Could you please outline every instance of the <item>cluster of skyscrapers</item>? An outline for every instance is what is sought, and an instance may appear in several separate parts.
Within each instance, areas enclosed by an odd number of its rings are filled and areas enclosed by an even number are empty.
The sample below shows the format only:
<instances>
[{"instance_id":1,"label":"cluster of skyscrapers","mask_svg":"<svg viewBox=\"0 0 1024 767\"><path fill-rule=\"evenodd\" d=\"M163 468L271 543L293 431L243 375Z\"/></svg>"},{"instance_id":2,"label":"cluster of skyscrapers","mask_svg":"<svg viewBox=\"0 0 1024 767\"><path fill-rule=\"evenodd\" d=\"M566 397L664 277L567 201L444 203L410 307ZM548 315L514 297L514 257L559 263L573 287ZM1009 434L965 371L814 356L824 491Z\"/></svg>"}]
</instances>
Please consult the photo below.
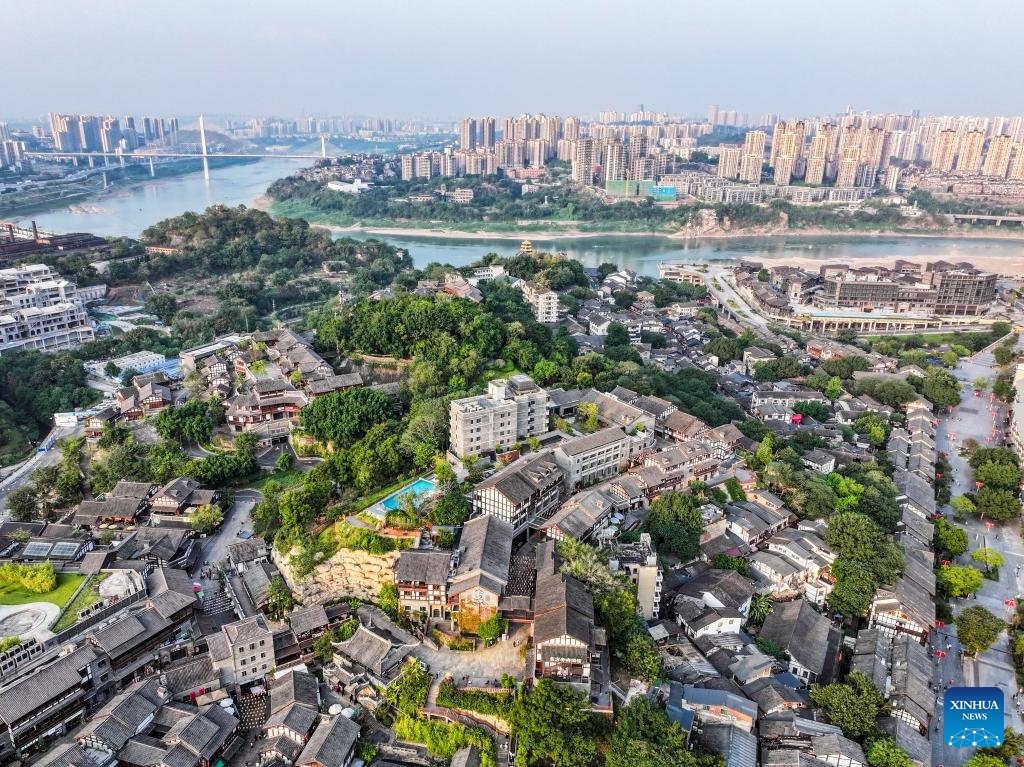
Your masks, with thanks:
<instances>
[{"instance_id":1,"label":"cluster of skyscrapers","mask_svg":"<svg viewBox=\"0 0 1024 767\"><path fill-rule=\"evenodd\" d=\"M55 150L66 152L95 152L116 153L120 151L132 151L146 144L159 143L166 146L176 146L178 138L178 119L174 117L123 117L50 113L49 122Z\"/></svg>"},{"instance_id":2,"label":"cluster of skyscrapers","mask_svg":"<svg viewBox=\"0 0 1024 767\"><path fill-rule=\"evenodd\" d=\"M761 181L765 146L769 146L767 165L775 185L784 186L798 179L814 186L832 182L838 187L871 187L880 182L894 189L900 169L913 165L933 171L969 176L981 175L999 179L1024 180L1024 118L934 117L923 118L911 115L851 115L838 119L813 119L775 122L770 139L766 130L758 129L746 133L743 145L719 145L719 177L754 182Z\"/></svg>"}]
</instances>

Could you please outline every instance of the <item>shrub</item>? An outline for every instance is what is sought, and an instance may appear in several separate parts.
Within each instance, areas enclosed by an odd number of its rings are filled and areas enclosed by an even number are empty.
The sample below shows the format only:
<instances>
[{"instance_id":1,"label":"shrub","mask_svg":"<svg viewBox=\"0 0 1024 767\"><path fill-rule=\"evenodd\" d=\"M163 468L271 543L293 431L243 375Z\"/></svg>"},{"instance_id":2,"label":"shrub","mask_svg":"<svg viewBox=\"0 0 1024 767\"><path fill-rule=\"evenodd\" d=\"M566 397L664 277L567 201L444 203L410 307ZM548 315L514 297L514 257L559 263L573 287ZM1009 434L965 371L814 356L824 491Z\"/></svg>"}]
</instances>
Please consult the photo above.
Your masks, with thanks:
<instances>
[{"instance_id":1,"label":"shrub","mask_svg":"<svg viewBox=\"0 0 1024 767\"><path fill-rule=\"evenodd\" d=\"M56 588L57 582L56 574L52 563L46 562L38 565L19 565L11 563L0 566L0 583L9 584L17 584L27 591L38 594L44 594L52 591Z\"/></svg>"}]
</instances>

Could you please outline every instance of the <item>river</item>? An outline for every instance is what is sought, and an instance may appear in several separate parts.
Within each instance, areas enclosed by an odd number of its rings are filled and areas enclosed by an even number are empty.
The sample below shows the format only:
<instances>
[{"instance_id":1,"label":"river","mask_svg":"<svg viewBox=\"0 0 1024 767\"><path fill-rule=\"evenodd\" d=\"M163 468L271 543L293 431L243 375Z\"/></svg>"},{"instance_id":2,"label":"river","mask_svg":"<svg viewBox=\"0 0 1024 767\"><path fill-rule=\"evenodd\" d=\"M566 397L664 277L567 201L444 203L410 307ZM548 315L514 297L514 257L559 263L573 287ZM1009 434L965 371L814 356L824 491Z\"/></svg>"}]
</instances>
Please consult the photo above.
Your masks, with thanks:
<instances>
[{"instance_id":1,"label":"river","mask_svg":"<svg viewBox=\"0 0 1024 767\"><path fill-rule=\"evenodd\" d=\"M652 236L605 236L531 240L537 250L562 251L592 267L607 261L656 277L660 261L700 262L751 259L812 266L820 262L890 261L895 258L962 260L1004 273L1024 271L1024 241L1005 240L910 237L877 237L852 235L839 237L742 237L726 239L681 240ZM23 217L24 222L33 218L45 232L90 232L104 236L137 236L152 223L189 211L200 211L214 203L251 205L275 179L296 171L304 162L275 159L214 169L208 182L199 172L142 183L76 206ZM508 257L519 249L518 239L459 239L439 237L404 237L387 235L378 238L409 250L417 267L436 262L465 266L491 251Z\"/></svg>"},{"instance_id":2,"label":"river","mask_svg":"<svg viewBox=\"0 0 1024 767\"><path fill-rule=\"evenodd\" d=\"M242 204L251 205L256 198L262 195L273 180L292 173L308 164L300 160L273 159L212 169L207 182L199 172L152 180L120 189L76 205L21 217L21 221L35 220L41 230L60 233L71 232L88 232L102 236L139 236L144 229L157 222L190 211L201 211L213 204L220 203L232 206Z\"/></svg>"}]
</instances>

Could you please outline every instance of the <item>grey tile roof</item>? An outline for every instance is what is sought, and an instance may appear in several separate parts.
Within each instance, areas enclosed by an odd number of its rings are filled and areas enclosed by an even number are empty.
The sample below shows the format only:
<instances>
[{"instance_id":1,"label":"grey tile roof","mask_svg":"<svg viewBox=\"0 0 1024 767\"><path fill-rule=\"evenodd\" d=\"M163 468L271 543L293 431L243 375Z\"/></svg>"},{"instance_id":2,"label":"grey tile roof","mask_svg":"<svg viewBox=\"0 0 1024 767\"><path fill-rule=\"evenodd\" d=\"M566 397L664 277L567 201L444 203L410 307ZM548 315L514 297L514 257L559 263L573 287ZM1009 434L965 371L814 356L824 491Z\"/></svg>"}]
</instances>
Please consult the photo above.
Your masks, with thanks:
<instances>
[{"instance_id":1,"label":"grey tile roof","mask_svg":"<svg viewBox=\"0 0 1024 767\"><path fill-rule=\"evenodd\" d=\"M345 716L337 716L330 720L322 722L310 738L295 763L297 767L306 767L310 765L318 765L318 767L343 767L347 758L354 748L360 733L359 725Z\"/></svg>"},{"instance_id":2,"label":"grey tile roof","mask_svg":"<svg viewBox=\"0 0 1024 767\"><path fill-rule=\"evenodd\" d=\"M289 616L289 623L294 634L305 634L327 626L329 621L325 608L320 604L314 604L309 606L293 610Z\"/></svg>"},{"instance_id":3,"label":"grey tile roof","mask_svg":"<svg viewBox=\"0 0 1024 767\"><path fill-rule=\"evenodd\" d=\"M215 681L219 682L219 672L214 668L213 660L208 652L200 655L184 659L164 668L162 673L166 675L167 687L173 695L177 695L206 685Z\"/></svg>"},{"instance_id":4,"label":"grey tile roof","mask_svg":"<svg viewBox=\"0 0 1024 767\"><path fill-rule=\"evenodd\" d=\"M776 643L787 652L801 665L817 675L828 677L834 669L840 636L838 631L826 617L815 611L811 604L803 598L788 603L777 603L763 625L760 637Z\"/></svg>"},{"instance_id":5,"label":"grey tile roof","mask_svg":"<svg viewBox=\"0 0 1024 767\"><path fill-rule=\"evenodd\" d=\"M491 515L485 515L468 521L463 528L459 545L460 560L453 579L451 593L459 593L473 585L480 584L499 594L508 580L512 541L513 529L508 523Z\"/></svg>"},{"instance_id":6,"label":"grey tile roof","mask_svg":"<svg viewBox=\"0 0 1024 767\"><path fill-rule=\"evenodd\" d=\"M222 629L231 644L252 641L265 638L270 632L265 618L261 613L223 626Z\"/></svg>"},{"instance_id":7,"label":"grey tile roof","mask_svg":"<svg viewBox=\"0 0 1024 767\"><path fill-rule=\"evenodd\" d=\"M479 752L474 746L470 745L458 750L453 756L450 763L450 767L481 767L481 757Z\"/></svg>"},{"instance_id":8,"label":"grey tile roof","mask_svg":"<svg viewBox=\"0 0 1024 767\"><path fill-rule=\"evenodd\" d=\"M309 673L299 670L293 670L276 677L270 686L271 712L275 713L293 704L298 703L316 707L319 701L318 684L316 677Z\"/></svg>"},{"instance_id":9,"label":"grey tile roof","mask_svg":"<svg viewBox=\"0 0 1024 767\"><path fill-rule=\"evenodd\" d=\"M577 439L567 441L558 446L557 450L571 457L583 454L627 439L625 432L620 427L609 427Z\"/></svg>"},{"instance_id":10,"label":"grey tile roof","mask_svg":"<svg viewBox=\"0 0 1024 767\"><path fill-rule=\"evenodd\" d=\"M96 651L90 644L83 644L67 655L61 657L53 662L34 671L30 674L19 678L0 691L0 721L11 724L56 698L80 687L82 680L79 670L94 662L98 656Z\"/></svg>"},{"instance_id":11,"label":"grey tile roof","mask_svg":"<svg viewBox=\"0 0 1024 767\"><path fill-rule=\"evenodd\" d=\"M395 579L401 581L423 583L435 585L442 585L446 583L451 560L451 552L444 551L422 550L406 550L401 553L395 567Z\"/></svg>"}]
</instances>

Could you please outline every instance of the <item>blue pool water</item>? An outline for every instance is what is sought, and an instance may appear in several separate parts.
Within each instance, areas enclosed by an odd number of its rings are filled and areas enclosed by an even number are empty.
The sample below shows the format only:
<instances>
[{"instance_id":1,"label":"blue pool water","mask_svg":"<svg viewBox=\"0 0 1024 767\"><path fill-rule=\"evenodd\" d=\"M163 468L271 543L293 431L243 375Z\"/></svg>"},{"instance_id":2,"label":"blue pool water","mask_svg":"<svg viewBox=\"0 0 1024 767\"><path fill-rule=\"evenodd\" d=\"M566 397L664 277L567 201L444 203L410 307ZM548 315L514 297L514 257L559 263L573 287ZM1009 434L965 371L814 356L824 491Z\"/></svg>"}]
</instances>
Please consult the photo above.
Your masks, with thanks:
<instances>
[{"instance_id":1,"label":"blue pool water","mask_svg":"<svg viewBox=\"0 0 1024 767\"><path fill-rule=\"evenodd\" d=\"M429 480L423 479L419 479L389 496L382 501L382 505L389 510L397 510L399 507L399 502L402 497L412 493L415 500L416 496L427 496L432 495L435 491L435 484Z\"/></svg>"}]
</instances>

